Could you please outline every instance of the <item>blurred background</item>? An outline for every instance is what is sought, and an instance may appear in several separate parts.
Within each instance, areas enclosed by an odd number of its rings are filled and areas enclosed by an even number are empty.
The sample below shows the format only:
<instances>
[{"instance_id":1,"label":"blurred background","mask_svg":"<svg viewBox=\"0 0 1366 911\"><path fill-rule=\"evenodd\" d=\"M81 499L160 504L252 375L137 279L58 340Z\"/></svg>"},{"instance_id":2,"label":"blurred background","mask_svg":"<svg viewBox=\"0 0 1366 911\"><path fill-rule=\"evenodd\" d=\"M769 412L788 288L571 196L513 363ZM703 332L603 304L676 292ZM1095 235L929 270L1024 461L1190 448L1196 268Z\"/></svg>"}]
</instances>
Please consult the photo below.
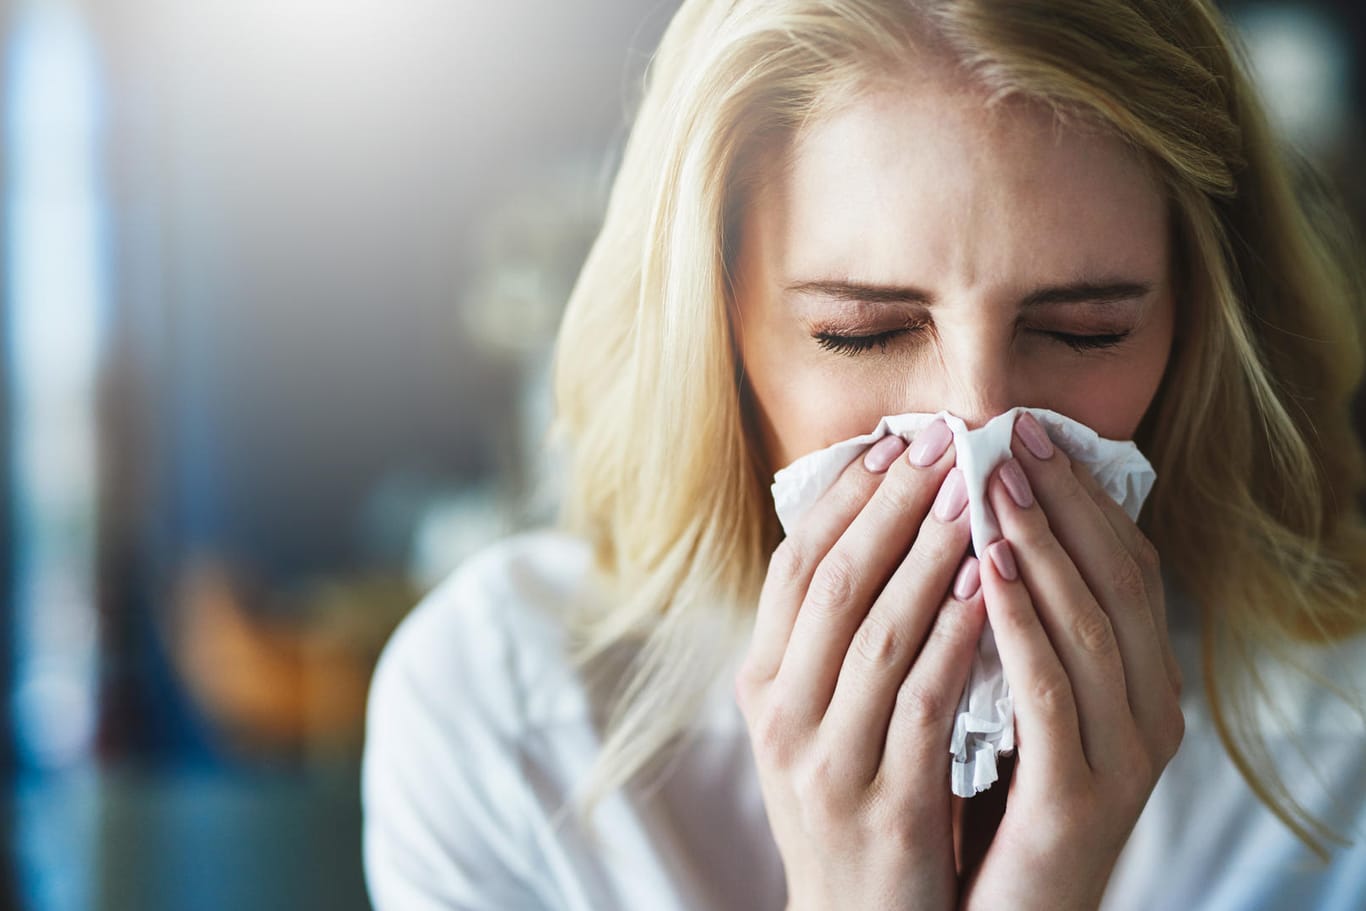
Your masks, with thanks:
<instances>
[{"instance_id":1,"label":"blurred background","mask_svg":"<svg viewBox=\"0 0 1366 911\"><path fill-rule=\"evenodd\" d=\"M0 703L0 907L40 910L367 909L360 859L359 760L369 671L389 632L426 589L487 540L551 517L556 475L541 443L550 406L546 372L560 310L599 221L646 63L677 2L636 0L11 0L0 8L1 217L0 222L0 462L0 621L4 698ZM1362 55L1366 18L1357 4L1230 4L1284 136L1326 171L1355 214L1366 212Z\"/></svg>"}]
</instances>

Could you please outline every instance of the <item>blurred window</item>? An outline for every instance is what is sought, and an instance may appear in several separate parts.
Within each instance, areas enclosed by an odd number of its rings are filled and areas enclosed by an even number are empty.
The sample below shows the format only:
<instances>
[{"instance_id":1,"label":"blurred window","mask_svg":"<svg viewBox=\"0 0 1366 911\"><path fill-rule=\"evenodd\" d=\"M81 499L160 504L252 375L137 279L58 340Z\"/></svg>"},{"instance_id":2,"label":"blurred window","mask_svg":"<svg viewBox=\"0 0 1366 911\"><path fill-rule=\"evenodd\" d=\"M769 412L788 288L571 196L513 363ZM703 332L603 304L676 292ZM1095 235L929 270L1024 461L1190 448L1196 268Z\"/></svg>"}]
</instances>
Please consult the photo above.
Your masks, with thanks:
<instances>
[{"instance_id":1,"label":"blurred window","mask_svg":"<svg viewBox=\"0 0 1366 911\"><path fill-rule=\"evenodd\" d=\"M70 4L48 0L19 7L9 36L6 111L6 343L10 487L13 492L11 610L13 661L11 716L21 773L78 772L89 767L96 724L98 652L95 588L97 473L94 393L104 304L97 163L98 103L94 56L84 24ZM90 870L91 828L24 796L37 792L21 788L16 817L17 876L41 908L87 908L89 882L72 872Z\"/></svg>"}]
</instances>

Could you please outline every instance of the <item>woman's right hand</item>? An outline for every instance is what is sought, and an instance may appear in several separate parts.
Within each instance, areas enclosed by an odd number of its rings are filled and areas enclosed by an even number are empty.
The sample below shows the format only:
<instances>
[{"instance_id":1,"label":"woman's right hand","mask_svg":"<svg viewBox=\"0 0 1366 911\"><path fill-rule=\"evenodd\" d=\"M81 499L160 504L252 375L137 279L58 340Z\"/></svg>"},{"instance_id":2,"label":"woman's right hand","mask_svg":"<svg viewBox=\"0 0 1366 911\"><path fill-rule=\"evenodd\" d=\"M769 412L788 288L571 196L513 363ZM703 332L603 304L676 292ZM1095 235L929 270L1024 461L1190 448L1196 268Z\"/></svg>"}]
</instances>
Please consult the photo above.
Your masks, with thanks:
<instances>
[{"instance_id":1,"label":"woman's right hand","mask_svg":"<svg viewBox=\"0 0 1366 911\"><path fill-rule=\"evenodd\" d=\"M753 639L736 681L737 700L747 722L770 826L785 866L789 910L950 908L957 900L949 779L951 727L985 617L976 558L964 557L970 540L965 490L946 425L939 420L918 435L906 456L904 441L894 435L882 438L848 468L774 552L761 595Z\"/></svg>"}]
</instances>

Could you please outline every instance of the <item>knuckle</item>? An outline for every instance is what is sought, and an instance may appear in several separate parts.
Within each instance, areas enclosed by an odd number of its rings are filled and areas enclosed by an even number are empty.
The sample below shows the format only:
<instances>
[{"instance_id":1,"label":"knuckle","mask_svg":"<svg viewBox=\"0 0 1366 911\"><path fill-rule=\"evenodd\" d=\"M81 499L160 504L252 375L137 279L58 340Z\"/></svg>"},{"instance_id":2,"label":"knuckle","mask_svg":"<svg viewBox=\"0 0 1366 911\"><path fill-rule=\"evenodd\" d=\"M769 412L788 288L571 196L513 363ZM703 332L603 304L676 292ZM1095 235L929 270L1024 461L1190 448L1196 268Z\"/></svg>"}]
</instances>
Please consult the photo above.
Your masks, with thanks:
<instances>
[{"instance_id":1,"label":"knuckle","mask_svg":"<svg viewBox=\"0 0 1366 911\"><path fill-rule=\"evenodd\" d=\"M904 571L910 579L921 579L932 570L934 565L934 559L930 552L934 548L929 539L930 535L923 530L902 560Z\"/></svg>"},{"instance_id":2,"label":"knuckle","mask_svg":"<svg viewBox=\"0 0 1366 911\"><path fill-rule=\"evenodd\" d=\"M1078 507L1092 504L1091 495L1070 469L1059 465L1060 482L1057 486L1060 497L1069 507Z\"/></svg>"},{"instance_id":3,"label":"knuckle","mask_svg":"<svg viewBox=\"0 0 1366 911\"><path fill-rule=\"evenodd\" d=\"M902 560L902 564L910 579L920 579L934 569L934 558L932 554L934 532L922 527L921 531ZM931 519L926 519L924 523L929 524Z\"/></svg>"},{"instance_id":4,"label":"knuckle","mask_svg":"<svg viewBox=\"0 0 1366 911\"><path fill-rule=\"evenodd\" d=\"M914 729L931 729L947 724L950 712L956 707L957 701L955 696L951 704L948 692L916 678L908 678L897 690L895 713L902 723Z\"/></svg>"},{"instance_id":5,"label":"knuckle","mask_svg":"<svg viewBox=\"0 0 1366 911\"><path fill-rule=\"evenodd\" d=\"M1036 552L1047 552L1059 546L1054 536L1049 522L1042 508L1024 511L1021 529L1013 537L1018 544L1027 551Z\"/></svg>"},{"instance_id":6,"label":"knuckle","mask_svg":"<svg viewBox=\"0 0 1366 911\"><path fill-rule=\"evenodd\" d=\"M850 469L836 483L827 495L834 500L840 514L853 514L863 507L882 485L884 478L881 474L873 475L862 469L862 459L854 459Z\"/></svg>"},{"instance_id":7,"label":"knuckle","mask_svg":"<svg viewBox=\"0 0 1366 911\"><path fill-rule=\"evenodd\" d=\"M966 548L966 541L969 531L966 525L955 527L942 522L934 516L929 516L923 522L913 549L919 549L926 562L932 565L939 565L960 559Z\"/></svg>"},{"instance_id":8,"label":"knuckle","mask_svg":"<svg viewBox=\"0 0 1366 911\"><path fill-rule=\"evenodd\" d=\"M808 591L808 601L815 609L830 612L836 612L851 599L855 586L855 571L850 557L845 553L832 550L817 568Z\"/></svg>"},{"instance_id":9,"label":"knuckle","mask_svg":"<svg viewBox=\"0 0 1366 911\"><path fill-rule=\"evenodd\" d=\"M1159 552L1150 540L1140 533L1138 537L1138 542L1134 558L1145 575L1156 578L1160 575L1161 561Z\"/></svg>"},{"instance_id":10,"label":"knuckle","mask_svg":"<svg viewBox=\"0 0 1366 911\"><path fill-rule=\"evenodd\" d=\"M932 516L923 520L919 532L904 561L909 564L908 570L914 578L920 578L937 570L945 564L957 559L965 546L959 536L967 536L966 526L959 527L947 526Z\"/></svg>"},{"instance_id":11,"label":"knuckle","mask_svg":"<svg viewBox=\"0 0 1366 911\"><path fill-rule=\"evenodd\" d=\"M1022 598L1006 598L997 607L998 614L993 618L993 625L996 621L997 616L1002 625L1018 633L1023 633L1032 629L1038 622L1036 609L1031 602Z\"/></svg>"},{"instance_id":12,"label":"knuckle","mask_svg":"<svg viewBox=\"0 0 1366 911\"><path fill-rule=\"evenodd\" d=\"M781 541L770 558L768 575L769 581L784 586L792 585L804 577L807 571L808 559L805 552L806 548L799 538L789 535Z\"/></svg>"},{"instance_id":13,"label":"knuckle","mask_svg":"<svg viewBox=\"0 0 1366 911\"><path fill-rule=\"evenodd\" d=\"M1186 727L1184 716L1177 702L1173 699L1172 704L1164 714L1158 732L1159 746L1164 762L1171 759L1177 752L1184 738Z\"/></svg>"},{"instance_id":14,"label":"knuckle","mask_svg":"<svg viewBox=\"0 0 1366 911\"><path fill-rule=\"evenodd\" d=\"M1069 458L1068 462L1065 463L1070 473L1082 487L1095 491L1102 491L1101 484L1092 472L1085 464Z\"/></svg>"},{"instance_id":15,"label":"knuckle","mask_svg":"<svg viewBox=\"0 0 1366 911\"><path fill-rule=\"evenodd\" d=\"M1069 681L1064 672L1059 671L1042 675L1035 681L1032 690L1033 699L1039 711L1047 717L1053 719L1068 716L1075 712L1074 697Z\"/></svg>"},{"instance_id":16,"label":"knuckle","mask_svg":"<svg viewBox=\"0 0 1366 911\"><path fill-rule=\"evenodd\" d=\"M1110 655L1116 653L1117 647L1113 626L1108 617L1098 607L1083 611L1074 618L1072 625L1073 636L1087 652L1097 655Z\"/></svg>"},{"instance_id":17,"label":"knuckle","mask_svg":"<svg viewBox=\"0 0 1366 911\"><path fill-rule=\"evenodd\" d=\"M940 610L930 631L927 647L951 647L969 638L972 631L972 627L965 606L951 598Z\"/></svg>"},{"instance_id":18,"label":"knuckle","mask_svg":"<svg viewBox=\"0 0 1366 911\"><path fill-rule=\"evenodd\" d=\"M866 617L856 633L854 643L855 652L865 664L878 668L888 667L896 664L903 653L903 635L896 627L880 617L871 614Z\"/></svg>"},{"instance_id":19,"label":"knuckle","mask_svg":"<svg viewBox=\"0 0 1366 911\"><path fill-rule=\"evenodd\" d=\"M825 748L817 748L793 772L793 791L799 798L816 812L818 818L828 820L835 817L843 800L842 779L843 772L837 757Z\"/></svg>"},{"instance_id":20,"label":"knuckle","mask_svg":"<svg viewBox=\"0 0 1366 911\"><path fill-rule=\"evenodd\" d=\"M780 768L786 767L793 758L794 730L789 713L782 710L780 706L769 706L766 710L759 712L751 723L751 734L755 755L768 765Z\"/></svg>"},{"instance_id":21,"label":"knuckle","mask_svg":"<svg viewBox=\"0 0 1366 911\"><path fill-rule=\"evenodd\" d=\"M1143 570L1136 559L1124 553L1114 570L1111 581L1115 591L1121 596L1129 599L1138 600L1146 597L1147 584Z\"/></svg>"},{"instance_id":22,"label":"knuckle","mask_svg":"<svg viewBox=\"0 0 1366 911\"><path fill-rule=\"evenodd\" d=\"M888 473L883 482L871 501L886 515L895 516L910 512L915 508L918 498L916 486L918 476L903 470L898 470L903 460L899 460Z\"/></svg>"}]
</instances>

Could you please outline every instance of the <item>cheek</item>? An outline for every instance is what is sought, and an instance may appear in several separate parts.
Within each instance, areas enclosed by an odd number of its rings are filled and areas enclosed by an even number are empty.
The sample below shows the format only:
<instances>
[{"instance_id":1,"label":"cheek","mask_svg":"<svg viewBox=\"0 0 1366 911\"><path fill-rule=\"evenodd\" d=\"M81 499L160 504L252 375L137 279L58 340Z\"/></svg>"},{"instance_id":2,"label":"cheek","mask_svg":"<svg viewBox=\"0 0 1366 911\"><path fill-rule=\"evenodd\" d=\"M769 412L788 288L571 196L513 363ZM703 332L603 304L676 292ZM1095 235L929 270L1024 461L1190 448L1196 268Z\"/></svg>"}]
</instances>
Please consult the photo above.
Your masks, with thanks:
<instances>
[{"instance_id":1,"label":"cheek","mask_svg":"<svg viewBox=\"0 0 1366 911\"><path fill-rule=\"evenodd\" d=\"M1121 440L1131 439L1146 409L1135 403L1135 395L1128 381L1118 383L1108 382L1095 383L1083 393L1073 393L1070 397L1056 405L1055 409L1090 427L1105 438Z\"/></svg>"},{"instance_id":2,"label":"cheek","mask_svg":"<svg viewBox=\"0 0 1366 911\"><path fill-rule=\"evenodd\" d=\"M872 430L883 415L902 410L897 403L900 396L885 383L853 383L848 375L836 375L835 371L791 366L790 360L778 356L771 363L760 355L747 360L747 371L764 438L764 445L771 472L780 469L806 454Z\"/></svg>"},{"instance_id":3,"label":"cheek","mask_svg":"<svg viewBox=\"0 0 1366 911\"><path fill-rule=\"evenodd\" d=\"M1097 431L1103 437L1121 440L1131 439L1155 397L1167 364L1168 353L1166 345L1159 345L1139 356L1099 364L1073 379L1065 389L1059 389L1050 406Z\"/></svg>"}]
</instances>

